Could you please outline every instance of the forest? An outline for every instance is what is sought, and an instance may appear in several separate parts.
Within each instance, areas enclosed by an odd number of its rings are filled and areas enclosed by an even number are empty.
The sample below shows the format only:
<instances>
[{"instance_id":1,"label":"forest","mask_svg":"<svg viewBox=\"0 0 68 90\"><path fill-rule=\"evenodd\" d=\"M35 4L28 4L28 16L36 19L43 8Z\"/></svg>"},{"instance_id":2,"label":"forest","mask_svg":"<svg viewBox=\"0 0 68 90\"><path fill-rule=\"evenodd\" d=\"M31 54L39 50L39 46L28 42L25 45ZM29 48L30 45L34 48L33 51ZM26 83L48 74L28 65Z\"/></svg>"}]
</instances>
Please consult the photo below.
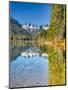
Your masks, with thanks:
<instances>
[{"instance_id":1,"label":"forest","mask_svg":"<svg viewBox=\"0 0 68 90\"><path fill-rule=\"evenodd\" d=\"M45 42L50 42L54 44L57 44L58 42L58 46L64 46L65 42L66 34L66 25L65 21L66 23L65 17L66 19L66 6L64 5L52 5L51 8L51 14L50 25L48 30L44 30L39 34L38 35L36 38L37 40L44 43Z\"/></svg>"}]
</instances>

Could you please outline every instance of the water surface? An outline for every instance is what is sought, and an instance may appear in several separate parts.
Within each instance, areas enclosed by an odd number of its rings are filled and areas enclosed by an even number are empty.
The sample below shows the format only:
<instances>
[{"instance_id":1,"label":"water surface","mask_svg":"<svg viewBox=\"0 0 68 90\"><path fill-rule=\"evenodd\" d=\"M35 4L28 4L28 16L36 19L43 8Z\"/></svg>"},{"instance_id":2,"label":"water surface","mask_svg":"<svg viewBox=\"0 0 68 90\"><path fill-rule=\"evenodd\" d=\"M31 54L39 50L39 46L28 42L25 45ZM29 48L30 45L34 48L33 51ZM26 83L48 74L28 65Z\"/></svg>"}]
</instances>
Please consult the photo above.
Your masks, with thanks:
<instances>
[{"instance_id":1,"label":"water surface","mask_svg":"<svg viewBox=\"0 0 68 90\"><path fill-rule=\"evenodd\" d=\"M31 43L23 44L16 43L14 46L13 44L11 50L10 65L10 88L21 87L39 86L57 85L60 85L65 84L65 51L59 48L53 47L46 45L40 46L42 45L36 45L35 43L35 45Z\"/></svg>"}]
</instances>

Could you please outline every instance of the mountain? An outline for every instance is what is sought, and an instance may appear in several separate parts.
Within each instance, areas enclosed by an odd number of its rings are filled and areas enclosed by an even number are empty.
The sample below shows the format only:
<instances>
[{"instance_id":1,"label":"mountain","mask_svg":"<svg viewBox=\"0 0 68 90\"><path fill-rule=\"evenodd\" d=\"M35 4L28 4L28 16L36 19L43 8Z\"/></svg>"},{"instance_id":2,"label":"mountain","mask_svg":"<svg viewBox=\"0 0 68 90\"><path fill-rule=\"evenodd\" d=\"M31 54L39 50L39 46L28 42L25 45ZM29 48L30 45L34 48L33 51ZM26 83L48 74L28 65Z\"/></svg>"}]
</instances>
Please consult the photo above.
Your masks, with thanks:
<instances>
[{"instance_id":1,"label":"mountain","mask_svg":"<svg viewBox=\"0 0 68 90\"><path fill-rule=\"evenodd\" d=\"M32 37L37 35L38 34L43 30L47 30L48 28L48 26L42 25L41 27L30 23L28 25L27 23L22 25L16 20L14 18L10 17L10 30L11 28L10 32L13 38L15 35L22 35L20 36L28 38L26 37L29 36L29 37L32 36ZM16 37L17 37L18 36L16 36Z\"/></svg>"},{"instance_id":2,"label":"mountain","mask_svg":"<svg viewBox=\"0 0 68 90\"><path fill-rule=\"evenodd\" d=\"M29 29L36 30L40 28L36 25L30 23L28 24L26 23L22 25L22 28L27 29Z\"/></svg>"},{"instance_id":3,"label":"mountain","mask_svg":"<svg viewBox=\"0 0 68 90\"><path fill-rule=\"evenodd\" d=\"M10 29L11 33L19 34L24 35L22 34L26 35L30 35L28 31L27 33L27 30L23 29L21 25L22 24L18 24L20 23L11 17L10 20L10 27L11 31Z\"/></svg>"},{"instance_id":4,"label":"mountain","mask_svg":"<svg viewBox=\"0 0 68 90\"><path fill-rule=\"evenodd\" d=\"M43 30L48 30L49 28L48 24L46 25L42 25L38 26L30 23L28 24L26 23L22 25L22 28L26 30L28 30L26 31L33 35L37 35L39 33Z\"/></svg>"},{"instance_id":5,"label":"mountain","mask_svg":"<svg viewBox=\"0 0 68 90\"><path fill-rule=\"evenodd\" d=\"M23 30L24 29L28 31L26 32L28 32L32 35L38 34L36 33L38 32L40 28L36 25L30 23L28 24L26 23L22 25Z\"/></svg>"}]
</instances>

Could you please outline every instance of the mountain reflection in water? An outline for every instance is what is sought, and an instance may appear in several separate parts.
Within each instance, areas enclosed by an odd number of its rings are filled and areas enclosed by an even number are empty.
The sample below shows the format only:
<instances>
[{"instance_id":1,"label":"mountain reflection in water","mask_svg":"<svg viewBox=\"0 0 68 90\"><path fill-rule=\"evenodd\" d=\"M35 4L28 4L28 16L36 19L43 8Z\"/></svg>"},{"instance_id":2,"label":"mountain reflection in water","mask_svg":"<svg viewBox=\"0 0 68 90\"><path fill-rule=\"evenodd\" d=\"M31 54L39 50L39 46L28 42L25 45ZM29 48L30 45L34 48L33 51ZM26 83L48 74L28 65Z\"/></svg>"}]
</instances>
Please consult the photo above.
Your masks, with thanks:
<instances>
[{"instance_id":1,"label":"mountain reflection in water","mask_svg":"<svg viewBox=\"0 0 68 90\"><path fill-rule=\"evenodd\" d=\"M16 87L23 87L36 86L40 86L55 85L61 85L65 84L65 51L59 48L53 47L45 45L41 46L43 45L39 45L32 43L34 44L30 43L23 43L25 44L21 43L22 44L18 43L14 44L14 42L11 49L10 64L10 86L11 88Z\"/></svg>"},{"instance_id":2,"label":"mountain reflection in water","mask_svg":"<svg viewBox=\"0 0 68 90\"><path fill-rule=\"evenodd\" d=\"M42 56L46 57L49 56L45 53L41 53L39 49L35 47L30 47L30 48L26 50L26 51L21 53L22 56L24 57L28 57L28 58L36 56Z\"/></svg>"}]
</instances>

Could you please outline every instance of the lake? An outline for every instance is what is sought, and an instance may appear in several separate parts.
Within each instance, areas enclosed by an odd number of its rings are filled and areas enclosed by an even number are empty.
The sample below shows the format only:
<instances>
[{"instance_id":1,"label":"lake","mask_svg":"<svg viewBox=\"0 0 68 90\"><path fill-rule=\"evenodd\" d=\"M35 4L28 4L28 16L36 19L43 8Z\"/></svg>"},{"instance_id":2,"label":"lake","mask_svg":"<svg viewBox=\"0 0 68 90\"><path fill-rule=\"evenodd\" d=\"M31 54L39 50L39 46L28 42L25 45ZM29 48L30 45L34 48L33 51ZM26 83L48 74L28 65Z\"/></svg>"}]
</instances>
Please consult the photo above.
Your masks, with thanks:
<instances>
[{"instance_id":1,"label":"lake","mask_svg":"<svg viewBox=\"0 0 68 90\"><path fill-rule=\"evenodd\" d=\"M10 55L10 88L21 87L39 86L57 85L61 85L65 84L65 50L60 48L48 46L49 45L42 45L31 42L27 42L15 41L13 44L13 41L11 47L10 52L11 50Z\"/></svg>"}]
</instances>

